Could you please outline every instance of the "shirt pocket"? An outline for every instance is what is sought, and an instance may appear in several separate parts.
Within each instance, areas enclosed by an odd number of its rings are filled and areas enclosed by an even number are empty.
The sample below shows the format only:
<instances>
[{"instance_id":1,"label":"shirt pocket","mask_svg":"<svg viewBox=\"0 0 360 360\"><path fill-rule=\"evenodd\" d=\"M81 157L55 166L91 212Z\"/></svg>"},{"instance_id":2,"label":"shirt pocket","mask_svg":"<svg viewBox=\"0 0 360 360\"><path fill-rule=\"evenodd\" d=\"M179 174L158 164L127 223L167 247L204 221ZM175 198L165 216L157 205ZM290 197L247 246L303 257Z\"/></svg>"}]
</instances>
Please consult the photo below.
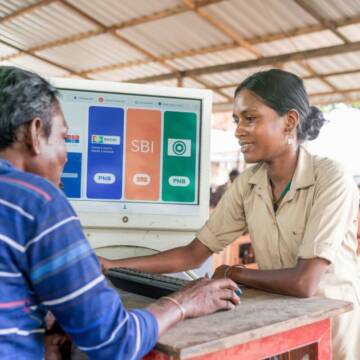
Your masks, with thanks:
<instances>
[{"instance_id":1,"label":"shirt pocket","mask_svg":"<svg viewBox=\"0 0 360 360\"><path fill-rule=\"evenodd\" d=\"M290 245L292 248L292 246L296 248L297 249L299 248L303 240L304 234L304 229L300 228L302 229L294 229L290 230L288 235L290 240Z\"/></svg>"}]
</instances>

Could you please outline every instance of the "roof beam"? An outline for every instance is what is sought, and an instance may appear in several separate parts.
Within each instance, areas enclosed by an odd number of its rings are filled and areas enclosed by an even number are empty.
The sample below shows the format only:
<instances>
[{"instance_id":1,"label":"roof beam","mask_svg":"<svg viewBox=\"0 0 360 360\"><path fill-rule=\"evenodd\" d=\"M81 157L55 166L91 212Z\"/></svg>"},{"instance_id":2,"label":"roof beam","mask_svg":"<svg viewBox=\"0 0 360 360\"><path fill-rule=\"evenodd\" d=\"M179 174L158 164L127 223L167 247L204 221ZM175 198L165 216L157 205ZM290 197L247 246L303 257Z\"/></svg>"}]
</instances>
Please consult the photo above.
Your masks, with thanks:
<instances>
[{"instance_id":1,"label":"roof beam","mask_svg":"<svg viewBox=\"0 0 360 360\"><path fill-rule=\"evenodd\" d=\"M322 78L336 76L345 75L349 75L357 73L360 74L360 68L356 69L355 69L343 71L334 72L318 74L317 76ZM312 76L307 76L303 77L304 80L308 79L312 79L314 77Z\"/></svg>"},{"instance_id":2,"label":"roof beam","mask_svg":"<svg viewBox=\"0 0 360 360\"><path fill-rule=\"evenodd\" d=\"M143 54L153 61L161 63L163 66L172 71L177 70L173 66L169 64L164 60L159 57L148 50L144 48L120 34L116 30L112 30L111 33L114 37L136 50ZM105 25L104 25L96 19L70 4L69 4L67 0L60 0L63 4L79 15L88 20L93 22L95 24L100 28L105 28ZM209 89L210 85L204 80L197 79L192 76L191 77L196 81ZM214 90L227 99L232 98L220 90ZM183 82L183 78L180 74L176 79L180 79L180 82ZM202 1L203 4L213 2L213 0L208 0L206 1Z\"/></svg>"},{"instance_id":3,"label":"roof beam","mask_svg":"<svg viewBox=\"0 0 360 360\"><path fill-rule=\"evenodd\" d=\"M1 43L16 50L21 52L25 55L27 55L33 57L46 63L61 69L69 73L70 74L87 78L89 78L85 75L79 74L79 73L67 67L52 61L48 59L38 55L22 49L4 40L0 39L0 43Z\"/></svg>"},{"instance_id":4,"label":"roof beam","mask_svg":"<svg viewBox=\"0 0 360 360\"><path fill-rule=\"evenodd\" d=\"M194 50L195 49L188 50L184 50L157 57L163 61L174 60L190 56L203 55L210 54L216 52L237 48L238 46L231 43L222 44L201 48ZM89 69L88 70L81 72L85 74L97 73L115 70L133 66L150 64L153 60L147 58L145 59L133 60L126 62L107 65Z\"/></svg>"},{"instance_id":5,"label":"roof beam","mask_svg":"<svg viewBox=\"0 0 360 360\"><path fill-rule=\"evenodd\" d=\"M360 41L351 43L315 49L296 52L287 53L279 55L265 57L257 59L235 62L198 68L166 74L135 79L133 81L141 83L166 80L175 78L179 76L195 76L209 74L217 72L236 70L269 65L280 63L303 60L320 57L357 51L360 51Z\"/></svg>"},{"instance_id":6,"label":"roof beam","mask_svg":"<svg viewBox=\"0 0 360 360\"><path fill-rule=\"evenodd\" d=\"M316 73L316 75L313 74L302 77L303 80L308 80L312 79L321 78L319 79L335 76L347 75L356 74L360 74L360 68L356 69L355 69L343 71L324 73ZM234 83L228 84L227 85L213 86L214 89L225 89L234 87L238 86L238 82Z\"/></svg>"},{"instance_id":7,"label":"roof beam","mask_svg":"<svg viewBox=\"0 0 360 360\"><path fill-rule=\"evenodd\" d=\"M179 6L167 9L148 15L137 18L107 27L102 27L92 30L53 41L27 49L30 52L38 52L46 49L71 43L89 38L116 30L119 30L133 26L157 20L185 12L189 10L184 4ZM284 39L288 37L303 35L321 31L326 29L324 26L319 24L320 25L312 25L287 31L285 35L283 32L243 39L252 45L260 43ZM329 22L334 26L339 27L360 23L360 16ZM197 8L219 2L224 1L225 0L208 0L206 1L202 1L196 4ZM1 57L0 61L5 61L22 55L22 53L17 53ZM229 49L238 47L237 43L229 44ZM192 54L187 56L197 55L197 51L194 49ZM43 0L53 2L54 0Z\"/></svg>"},{"instance_id":8,"label":"roof beam","mask_svg":"<svg viewBox=\"0 0 360 360\"><path fill-rule=\"evenodd\" d=\"M324 27L330 30L345 43L347 43L350 41L340 32L339 32L335 24L322 16L316 11L313 7L303 0L294 0L298 6L299 6L310 15L314 18Z\"/></svg>"},{"instance_id":9,"label":"roof beam","mask_svg":"<svg viewBox=\"0 0 360 360\"><path fill-rule=\"evenodd\" d=\"M2 17L0 17L0 24L3 24L4 22L13 20L18 17L25 15L34 11L42 7L49 5L58 0L42 0L26 7L21 8L17 10L12 13Z\"/></svg>"},{"instance_id":10,"label":"roof beam","mask_svg":"<svg viewBox=\"0 0 360 360\"><path fill-rule=\"evenodd\" d=\"M348 94L354 92L360 92L360 87L358 88L354 88L341 90L333 91L323 92L313 93L309 94L309 97L320 96L330 95L343 94Z\"/></svg>"},{"instance_id":11,"label":"roof beam","mask_svg":"<svg viewBox=\"0 0 360 360\"><path fill-rule=\"evenodd\" d=\"M183 3L196 13L196 14L233 40L237 44L241 47L246 49L253 54L258 58L263 57L261 52L258 49L243 38L235 31L230 27L209 14L203 9L198 9L193 1L194 0L182 0ZM316 73L312 67L303 61L298 61L298 64L304 68L309 72L314 75L316 75ZM321 80L328 85L331 89L336 90L336 87L331 83L325 79ZM284 64L283 63L275 64L278 68L282 68ZM304 0L299 0L297 1L301 2Z\"/></svg>"},{"instance_id":12,"label":"roof beam","mask_svg":"<svg viewBox=\"0 0 360 360\"><path fill-rule=\"evenodd\" d=\"M232 29L221 21L217 19L208 13L203 9L198 7L196 3L191 0L182 0L182 3L190 10L191 10L207 22L209 23L221 32L226 35L235 42L235 43L251 52L257 57L261 57L261 53L255 48L246 40L238 34Z\"/></svg>"}]
</instances>

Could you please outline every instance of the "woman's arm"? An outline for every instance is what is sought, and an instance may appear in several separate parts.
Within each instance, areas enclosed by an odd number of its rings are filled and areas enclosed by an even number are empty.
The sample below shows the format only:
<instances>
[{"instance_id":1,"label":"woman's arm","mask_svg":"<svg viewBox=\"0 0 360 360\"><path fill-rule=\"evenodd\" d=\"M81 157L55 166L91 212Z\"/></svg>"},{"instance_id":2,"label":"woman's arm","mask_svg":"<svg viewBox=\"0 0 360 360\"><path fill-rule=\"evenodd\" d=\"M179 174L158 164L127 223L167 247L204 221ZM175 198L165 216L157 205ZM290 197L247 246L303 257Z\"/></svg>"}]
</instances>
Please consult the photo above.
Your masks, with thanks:
<instances>
[{"instance_id":1,"label":"woman's arm","mask_svg":"<svg viewBox=\"0 0 360 360\"><path fill-rule=\"evenodd\" d=\"M194 239L190 244L172 249L152 255L116 260L110 260L100 257L99 260L102 266L104 272L114 267L123 267L136 269L142 271L157 273L168 273L185 271L199 267L208 257L212 255L211 251L197 239Z\"/></svg>"},{"instance_id":2,"label":"woman's arm","mask_svg":"<svg viewBox=\"0 0 360 360\"><path fill-rule=\"evenodd\" d=\"M300 297L310 297L314 295L316 291L321 278L329 264L327 260L320 258L312 259L299 259L297 265L293 268L274 270L258 270L236 267L231 267L223 265L216 269L213 278L229 277L236 282L244 284L255 288L285 295Z\"/></svg>"}]
</instances>

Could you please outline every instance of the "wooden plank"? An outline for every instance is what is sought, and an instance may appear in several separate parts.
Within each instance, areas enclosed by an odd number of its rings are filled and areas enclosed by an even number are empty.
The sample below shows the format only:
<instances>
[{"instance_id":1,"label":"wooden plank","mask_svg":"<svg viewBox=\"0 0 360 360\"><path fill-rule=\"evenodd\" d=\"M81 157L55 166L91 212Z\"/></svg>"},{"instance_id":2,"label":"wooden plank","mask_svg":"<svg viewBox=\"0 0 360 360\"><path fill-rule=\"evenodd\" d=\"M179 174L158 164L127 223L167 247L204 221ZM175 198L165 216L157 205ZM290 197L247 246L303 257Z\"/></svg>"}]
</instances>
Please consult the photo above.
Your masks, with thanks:
<instances>
[{"instance_id":1,"label":"wooden plank","mask_svg":"<svg viewBox=\"0 0 360 360\"><path fill-rule=\"evenodd\" d=\"M196 319L190 319L178 324L159 339L156 349L168 355L175 356L185 359L227 349L279 333L289 331L295 328L308 325L353 309L353 303L322 298L315 298L301 299L273 294L251 289L246 289L242 298L242 303L233 310L224 312L220 312ZM123 298L123 302L127 307L129 299ZM130 298L138 298L138 295L131 294Z\"/></svg>"},{"instance_id":2,"label":"wooden plank","mask_svg":"<svg viewBox=\"0 0 360 360\"><path fill-rule=\"evenodd\" d=\"M216 360L220 359L233 360L243 359L250 360L257 360L280 355L290 351L292 352L292 356L282 358L289 358L293 360L298 359L304 359L295 354L314 355L309 359L324 360L331 360L331 354L330 320L326 319L315 323L303 326L284 332L263 338L223 350L214 352L204 355L188 358L192 360ZM152 356L151 352L144 360L165 359L163 354L154 352ZM297 349L311 344L315 344L315 354L311 347L303 351L295 351ZM179 357L179 359L185 359L185 357Z\"/></svg>"}]
</instances>

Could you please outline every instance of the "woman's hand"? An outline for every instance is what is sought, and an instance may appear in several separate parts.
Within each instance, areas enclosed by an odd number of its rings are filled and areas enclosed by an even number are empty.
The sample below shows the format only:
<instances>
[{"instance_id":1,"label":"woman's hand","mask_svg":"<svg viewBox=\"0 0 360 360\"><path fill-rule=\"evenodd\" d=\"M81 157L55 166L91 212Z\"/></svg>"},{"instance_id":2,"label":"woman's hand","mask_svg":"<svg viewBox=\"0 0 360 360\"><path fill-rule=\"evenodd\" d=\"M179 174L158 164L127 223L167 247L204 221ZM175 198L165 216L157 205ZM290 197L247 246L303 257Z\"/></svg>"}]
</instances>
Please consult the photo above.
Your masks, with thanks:
<instances>
[{"instance_id":1,"label":"woman's hand","mask_svg":"<svg viewBox=\"0 0 360 360\"><path fill-rule=\"evenodd\" d=\"M217 267L212 277L212 279L221 279L227 277L229 277L229 271L231 267L232 266L226 265L222 265L218 267Z\"/></svg>"},{"instance_id":2,"label":"woman's hand","mask_svg":"<svg viewBox=\"0 0 360 360\"><path fill-rule=\"evenodd\" d=\"M100 256L98 256L98 259L100 263L101 267L103 273L106 274L109 269L113 267L114 267L111 260L105 258Z\"/></svg>"}]
</instances>

